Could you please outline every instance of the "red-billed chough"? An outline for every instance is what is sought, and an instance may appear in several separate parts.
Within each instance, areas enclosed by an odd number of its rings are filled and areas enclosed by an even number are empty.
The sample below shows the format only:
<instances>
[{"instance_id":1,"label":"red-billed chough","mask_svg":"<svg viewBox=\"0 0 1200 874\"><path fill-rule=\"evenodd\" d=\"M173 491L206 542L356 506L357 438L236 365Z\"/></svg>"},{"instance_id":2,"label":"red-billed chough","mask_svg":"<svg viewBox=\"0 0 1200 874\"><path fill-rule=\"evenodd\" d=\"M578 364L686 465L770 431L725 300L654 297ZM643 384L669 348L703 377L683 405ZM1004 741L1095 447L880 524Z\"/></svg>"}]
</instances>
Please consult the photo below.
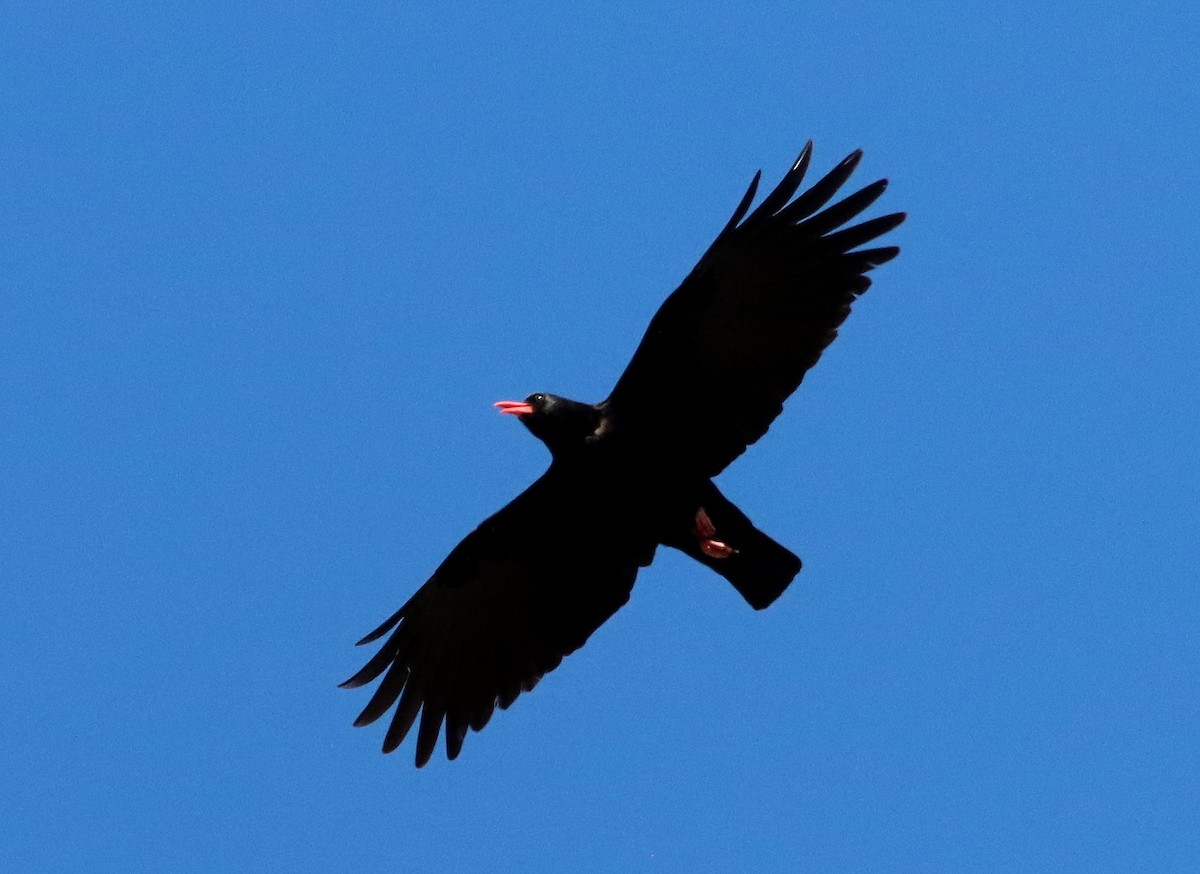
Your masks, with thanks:
<instances>
[{"instance_id":1,"label":"red-billed chough","mask_svg":"<svg viewBox=\"0 0 1200 874\"><path fill-rule=\"evenodd\" d=\"M806 191L795 197L811 158L811 141L773 192L747 216L762 173L757 174L732 217L680 287L665 300L608 398L593 406L542 392L495 406L516 417L551 450L552 464L537 481L458 544L408 603L358 643L370 643L392 632L381 648L343 687L357 687L384 677L354 725L367 725L397 705L382 746L385 753L395 750L421 715L415 749L418 768L429 760L444 722L447 757L457 758L468 729L482 730L496 707L506 708L575 650L628 599L639 568L649 565L659 544L677 548L726 578L755 610L777 599L801 568L800 558L761 532L710 481L766 431L872 280L864 274L899 254L896 246L860 249L903 222L904 213L891 214L843 228L883 194L887 180L880 180L825 208L862 158L857 150Z\"/></svg>"}]
</instances>

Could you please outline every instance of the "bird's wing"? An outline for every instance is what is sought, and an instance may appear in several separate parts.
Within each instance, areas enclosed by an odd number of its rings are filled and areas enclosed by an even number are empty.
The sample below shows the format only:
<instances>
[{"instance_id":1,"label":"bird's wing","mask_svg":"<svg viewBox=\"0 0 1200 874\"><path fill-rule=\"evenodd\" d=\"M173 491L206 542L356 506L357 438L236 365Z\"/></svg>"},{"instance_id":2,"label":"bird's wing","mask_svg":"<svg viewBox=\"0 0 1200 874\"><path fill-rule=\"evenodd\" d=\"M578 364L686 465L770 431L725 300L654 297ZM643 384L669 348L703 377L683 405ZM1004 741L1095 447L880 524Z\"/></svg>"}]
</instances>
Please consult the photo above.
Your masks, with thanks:
<instances>
[{"instance_id":1,"label":"bird's wing","mask_svg":"<svg viewBox=\"0 0 1200 874\"><path fill-rule=\"evenodd\" d=\"M468 728L481 731L496 707L507 708L522 691L529 691L627 601L639 567L650 559L615 545L593 518L578 482L552 468L536 483L464 539L413 597L381 626L358 643L369 643L392 631L380 650L343 687L359 687L383 675L380 685L354 724L366 726L397 705L382 747L389 753L402 742L420 713L416 752L418 768L430 759L444 720L446 753L451 760L459 754Z\"/></svg>"},{"instance_id":2,"label":"bird's wing","mask_svg":"<svg viewBox=\"0 0 1200 874\"><path fill-rule=\"evenodd\" d=\"M837 332L855 298L871 285L865 273L899 254L896 246L859 249L899 225L906 216L898 212L843 228L884 193L886 180L878 181L830 206L825 207L860 162L861 152L855 151L812 187L795 197L811 158L811 141L774 191L747 217L761 174L757 174L733 216L685 281L660 307L623 375L602 407L615 433L626 433L656 444L710 477L718 473L764 433Z\"/></svg>"}]
</instances>

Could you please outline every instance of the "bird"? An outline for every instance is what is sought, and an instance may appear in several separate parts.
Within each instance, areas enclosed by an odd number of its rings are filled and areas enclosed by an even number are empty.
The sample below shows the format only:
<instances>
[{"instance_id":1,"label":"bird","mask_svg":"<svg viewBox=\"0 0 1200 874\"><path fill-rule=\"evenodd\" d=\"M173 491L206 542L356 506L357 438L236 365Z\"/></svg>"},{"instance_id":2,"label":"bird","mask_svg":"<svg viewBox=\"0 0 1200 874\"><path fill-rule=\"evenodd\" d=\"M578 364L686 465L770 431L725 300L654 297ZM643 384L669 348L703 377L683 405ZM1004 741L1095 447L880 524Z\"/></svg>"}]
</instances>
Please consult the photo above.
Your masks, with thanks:
<instances>
[{"instance_id":1,"label":"bird","mask_svg":"<svg viewBox=\"0 0 1200 874\"><path fill-rule=\"evenodd\" d=\"M659 545L677 549L722 577L757 611L772 604L799 573L801 559L760 530L717 487L712 480L764 434L848 317L852 303L872 285L867 273L900 253L896 245L866 247L905 221L905 213L892 213L847 226L879 198L888 185L883 178L828 206L860 163L863 151L854 151L798 196L813 155L811 139L776 187L750 212L763 174L757 171L731 217L679 287L664 300L607 398L594 405L543 392L494 406L515 417L548 448L552 460L542 476L458 543L410 599L357 645L371 644L389 635L364 666L340 686L357 688L383 678L353 725L365 727L395 707L381 747L386 754L396 750L416 723L415 765L427 765L443 732L447 759L457 759L469 731L482 731L497 708L506 709L577 648L628 601L639 570L651 564Z\"/></svg>"}]
</instances>

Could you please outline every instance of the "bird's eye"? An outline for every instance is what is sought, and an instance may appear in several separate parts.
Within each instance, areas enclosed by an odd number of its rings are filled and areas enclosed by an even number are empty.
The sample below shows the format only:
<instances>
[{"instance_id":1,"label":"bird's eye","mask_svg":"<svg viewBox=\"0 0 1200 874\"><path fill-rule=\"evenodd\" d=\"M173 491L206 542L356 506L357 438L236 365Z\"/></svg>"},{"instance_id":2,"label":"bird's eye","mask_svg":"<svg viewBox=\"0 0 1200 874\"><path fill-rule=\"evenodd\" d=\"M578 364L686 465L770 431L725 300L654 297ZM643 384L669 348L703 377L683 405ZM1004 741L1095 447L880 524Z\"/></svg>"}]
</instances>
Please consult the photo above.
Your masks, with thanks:
<instances>
[{"instance_id":1,"label":"bird's eye","mask_svg":"<svg viewBox=\"0 0 1200 874\"><path fill-rule=\"evenodd\" d=\"M545 399L545 395L541 393L535 393L531 398L531 403L542 403Z\"/></svg>"}]
</instances>

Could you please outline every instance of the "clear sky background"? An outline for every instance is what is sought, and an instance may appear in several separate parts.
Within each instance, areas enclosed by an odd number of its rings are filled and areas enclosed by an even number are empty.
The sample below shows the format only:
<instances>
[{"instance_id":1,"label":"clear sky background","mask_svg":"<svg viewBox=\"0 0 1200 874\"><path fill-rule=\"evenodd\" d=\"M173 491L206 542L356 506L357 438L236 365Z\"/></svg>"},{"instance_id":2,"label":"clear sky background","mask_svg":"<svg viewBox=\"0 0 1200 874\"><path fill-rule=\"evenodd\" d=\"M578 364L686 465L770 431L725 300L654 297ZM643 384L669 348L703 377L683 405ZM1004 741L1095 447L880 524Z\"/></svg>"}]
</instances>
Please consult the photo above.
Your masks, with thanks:
<instances>
[{"instance_id":1,"label":"clear sky background","mask_svg":"<svg viewBox=\"0 0 1200 874\"><path fill-rule=\"evenodd\" d=\"M1194 3L861 3L440 5L434 13L397 3L9 3L0 20L0 854L9 871L1192 871L1200 869L1199 292L1196 288L1200 13ZM351 644L400 605L465 533L541 473L546 450L489 402L543 389L594 401L606 395L656 308L724 224L756 168L774 183L810 136L819 173L858 146L868 153L856 181L893 180L880 209L911 212L894 240L903 246L768 436L719 480L726 492L806 562L798 581L772 609L756 614L717 576L665 552L641 577L629 605L537 688L467 742L461 759L413 770L411 745L381 757L382 727L350 727L368 694L335 689L368 655Z\"/></svg>"}]
</instances>

